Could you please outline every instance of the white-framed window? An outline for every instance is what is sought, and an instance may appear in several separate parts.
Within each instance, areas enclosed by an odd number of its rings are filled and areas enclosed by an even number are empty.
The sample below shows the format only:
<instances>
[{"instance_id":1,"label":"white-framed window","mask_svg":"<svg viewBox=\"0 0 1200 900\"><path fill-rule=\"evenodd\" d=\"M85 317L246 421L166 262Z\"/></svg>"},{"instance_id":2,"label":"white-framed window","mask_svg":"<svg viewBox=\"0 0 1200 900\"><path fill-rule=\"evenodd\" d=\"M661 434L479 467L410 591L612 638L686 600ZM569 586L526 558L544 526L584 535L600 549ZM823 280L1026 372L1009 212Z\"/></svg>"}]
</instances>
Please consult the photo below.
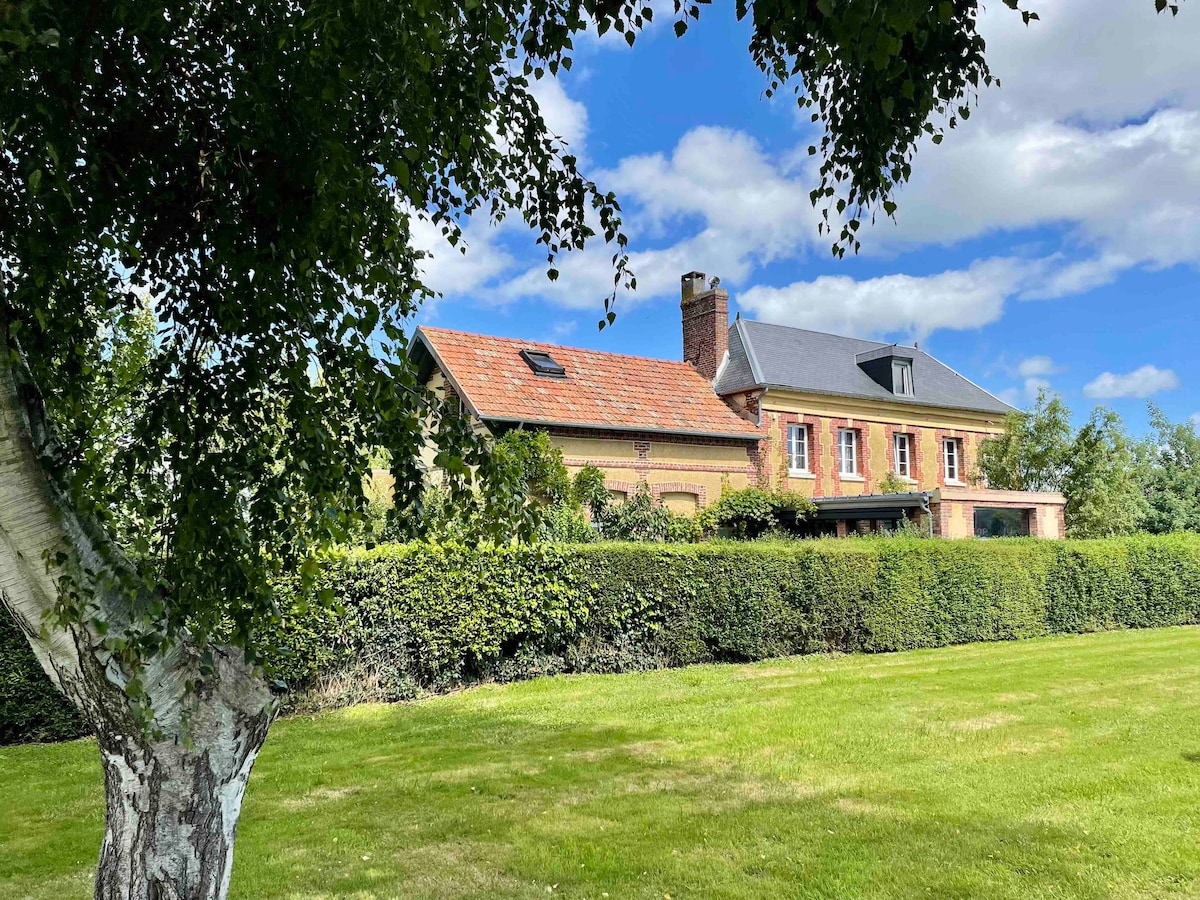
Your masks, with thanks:
<instances>
[{"instance_id":1,"label":"white-framed window","mask_svg":"<svg viewBox=\"0 0 1200 900\"><path fill-rule=\"evenodd\" d=\"M907 396L912 396L914 392L913 387L912 365L910 361L904 360L894 360L892 364L893 373L893 390L896 395Z\"/></svg>"},{"instance_id":2,"label":"white-framed window","mask_svg":"<svg viewBox=\"0 0 1200 900\"><path fill-rule=\"evenodd\" d=\"M946 437L943 441L943 451L944 471L946 482L959 482L960 474L959 443L957 439Z\"/></svg>"},{"instance_id":3,"label":"white-framed window","mask_svg":"<svg viewBox=\"0 0 1200 900\"><path fill-rule=\"evenodd\" d=\"M894 470L898 476L910 478L910 435L902 433L895 433L893 437Z\"/></svg>"},{"instance_id":4,"label":"white-framed window","mask_svg":"<svg viewBox=\"0 0 1200 900\"><path fill-rule=\"evenodd\" d=\"M851 429L840 429L838 433L838 444L839 474L844 475L857 475L857 433Z\"/></svg>"},{"instance_id":5,"label":"white-framed window","mask_svg":"<svg viewBox=\"0 0 1200 900\"><path fill-rule=\"evenodd\" d=\"M809 463L809 445L808 426L804 424L794 424L788 426L788 441L787 445L789 466L789 471L808 473L810 468Z\"/></svg>"}]
</instances>

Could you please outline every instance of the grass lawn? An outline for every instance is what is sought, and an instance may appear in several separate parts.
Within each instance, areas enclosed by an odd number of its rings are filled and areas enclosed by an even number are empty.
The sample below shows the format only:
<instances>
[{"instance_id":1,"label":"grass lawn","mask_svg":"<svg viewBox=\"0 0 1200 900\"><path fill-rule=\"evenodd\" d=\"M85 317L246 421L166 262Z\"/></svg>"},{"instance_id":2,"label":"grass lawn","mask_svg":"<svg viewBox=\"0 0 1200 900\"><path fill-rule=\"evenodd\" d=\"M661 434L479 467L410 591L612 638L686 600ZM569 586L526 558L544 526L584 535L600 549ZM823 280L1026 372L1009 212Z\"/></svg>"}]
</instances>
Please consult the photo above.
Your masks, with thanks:
<instances>
[{"instance_id":1,"label":"grass lawn","mask_svg":"<svg viewBox=\"0 0 1200 900\"><path fill-rule=\"evenodd\" d=\"M256 767L242 821L233 881L234 897L444 898L457 897L679 898L1152 897L1200 895L1200 628L1102 634L866 657L806 657L742 666L713 666L626 676L557 678L477 689L412 705L374 706L278 723ZM86 898L102 826L100 770L92 742L0 749L0 898Z\"/></svg>"}]
</instances>

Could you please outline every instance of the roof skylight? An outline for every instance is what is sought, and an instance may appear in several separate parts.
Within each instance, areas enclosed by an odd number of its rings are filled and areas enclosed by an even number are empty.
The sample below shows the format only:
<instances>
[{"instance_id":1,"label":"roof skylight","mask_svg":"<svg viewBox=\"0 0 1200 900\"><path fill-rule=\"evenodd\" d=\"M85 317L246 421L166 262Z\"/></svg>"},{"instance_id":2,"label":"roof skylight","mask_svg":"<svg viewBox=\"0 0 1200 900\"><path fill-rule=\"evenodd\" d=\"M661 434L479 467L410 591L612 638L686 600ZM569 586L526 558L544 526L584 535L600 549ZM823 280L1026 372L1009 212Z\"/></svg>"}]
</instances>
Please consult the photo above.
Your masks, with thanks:
<instances>
[{"instance_id":1,"label":"roof skylight","mask_svg":"<svg viewBox=\"0 0 1200 900\"><path fill-rule=\"evenodd\" d=\"M520 351L520 355L533 372L540 376L562 378L566 377L566 369L552 357L549 352L525 349Z\"/></svg>"}]
</instances>

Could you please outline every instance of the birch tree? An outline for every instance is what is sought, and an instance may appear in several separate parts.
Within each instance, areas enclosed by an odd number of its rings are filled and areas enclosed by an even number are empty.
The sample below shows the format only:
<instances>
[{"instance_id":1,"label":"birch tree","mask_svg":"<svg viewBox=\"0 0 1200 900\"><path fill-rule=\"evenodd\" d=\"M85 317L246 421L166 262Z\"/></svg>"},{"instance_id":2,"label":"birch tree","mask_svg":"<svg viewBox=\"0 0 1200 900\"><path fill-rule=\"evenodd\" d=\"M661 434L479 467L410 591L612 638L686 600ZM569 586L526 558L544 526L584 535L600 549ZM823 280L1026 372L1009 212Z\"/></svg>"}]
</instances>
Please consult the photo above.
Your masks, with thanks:
<instances>
[{"instance_id":1,"label":"birch tree","mask_svg":"<svg viewBox=\"0 0 1200 900\"><path fill-rule=\"evenodd\" d=\"M548 131L530 88L570 67L572 42L585 30L620 33L632 45L655 11L637 0L253 0L227 4L212 0L0 0L0 601L23 630L43 667L94 728L106 778L107 818L95 887L96 898L221 898L227 890L238 815L249 774L277 707L263 634L282 612L271 581L284 572L312 578L319 553L363 518L363 487L374 447L388 451L401 514L419 497L422 421L434 420L439 463L498 528L521 503L512 477L454 416L442 416L409 365L403 323L427 296L412 235L417 215L435 223L451 246L460 246L465 216L521 216L544 251L550 279L560 254L600 239L613 248L613 287L632 286L616 198L584 177L570 148ZM891 190L908 177L916 143L965 117L972 94L991 82L973 0L738 0L734 12L752 25L749 51L772 93L790 92L814 116L821 169L812 200L825 211L835 253L852 247L863 218L892 212ZM150 303L155 351L123 390L136 399L116 436L99 420L112 385L106 322ZM677 2L673 29L682 37L701 7ZM488 489L467 493L469 472ZM615 315L609 293L602 325Z\"/></svg>"}]
</instances>

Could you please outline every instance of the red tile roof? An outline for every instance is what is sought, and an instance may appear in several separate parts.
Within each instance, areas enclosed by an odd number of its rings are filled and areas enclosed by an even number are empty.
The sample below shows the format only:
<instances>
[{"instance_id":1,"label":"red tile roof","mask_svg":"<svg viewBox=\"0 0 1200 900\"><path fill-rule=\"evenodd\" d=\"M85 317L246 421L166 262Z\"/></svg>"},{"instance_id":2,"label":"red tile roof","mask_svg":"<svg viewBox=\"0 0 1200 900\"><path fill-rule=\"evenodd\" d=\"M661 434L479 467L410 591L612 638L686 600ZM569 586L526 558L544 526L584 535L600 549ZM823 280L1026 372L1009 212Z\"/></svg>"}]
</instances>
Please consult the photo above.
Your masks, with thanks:
<instances>
[{"instance_id":1,"label":"red tile roof","mask_svg":"<svg viewBox=\"0 0 1200 900\"><path fill-rule=\"evenodd\" d=\"M416 335L430 347L436 363L476 413L485 419L612 429L754 438L761 436L755 426L737 416L712 390L711 386L687 363L488 336L421 326ZM521 350L546 351L567 370L565 379L535 375L520 355Z\"/></svg>"}]
</instances>

